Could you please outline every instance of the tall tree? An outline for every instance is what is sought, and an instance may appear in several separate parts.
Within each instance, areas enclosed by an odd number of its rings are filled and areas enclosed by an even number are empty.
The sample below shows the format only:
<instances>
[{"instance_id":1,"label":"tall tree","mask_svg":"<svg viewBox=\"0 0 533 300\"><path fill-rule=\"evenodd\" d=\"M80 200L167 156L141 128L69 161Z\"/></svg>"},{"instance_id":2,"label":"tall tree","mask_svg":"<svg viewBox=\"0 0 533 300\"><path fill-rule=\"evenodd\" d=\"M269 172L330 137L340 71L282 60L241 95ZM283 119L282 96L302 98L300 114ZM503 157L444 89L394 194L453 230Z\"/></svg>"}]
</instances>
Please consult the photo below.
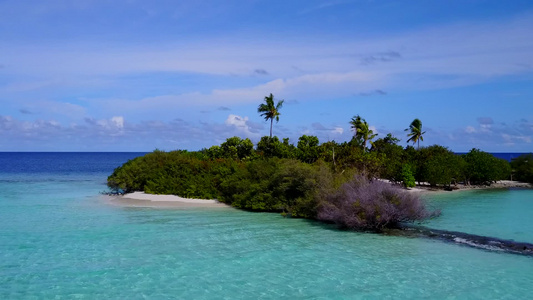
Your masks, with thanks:
<instances>
[{"instance_id":1,"label":"tall tree","mask_svg":"<svg viewBox=\"0 0 533 300\"><path fill-rule=\"evenodd\" d=\"M276 105L275 103L274 105L274 97L272 93L270 95L265 97L264 99L265 103L260 104L258 107L258 113L265 118L266 122L270 119L271 123L270 128L270 138L272 138L272 133L273 121L275 118L278 123L280 114L279 110L283 107L284 100L279 100Z\"/></svg>"},{"instance_id":2,"label":"tall tree","mask_svg":"<svg viewBox=\"0 0 533 300\"><path fill-rule=\"evenodd\" d=\"M407 136L410 138L406 141L409 142L413 141L413 144L417 143L417 149L419 149L419 142L424 140L423 139L423 135L426 132L422 132L422 122L417 118L411 122L410 127L404 130L409 132Z\"/></svg>"},{"instance_id":3,"label":"tall tree","mask_svg":"<svg viewBox=\"0 0 533 300\"><path fill-rule=\"evenodd\" d=\"M373 139L379 134L374 134L372 130L370 129L368 124L365 119L361 118L358 114L357 116L354 116L350 122L351 125L351 129L354 130L354 136L356 140L357 141L362 145L364 150L366 151L366 147L368 141L372 144L372 139Z\"/></svg>"}]
</instances>

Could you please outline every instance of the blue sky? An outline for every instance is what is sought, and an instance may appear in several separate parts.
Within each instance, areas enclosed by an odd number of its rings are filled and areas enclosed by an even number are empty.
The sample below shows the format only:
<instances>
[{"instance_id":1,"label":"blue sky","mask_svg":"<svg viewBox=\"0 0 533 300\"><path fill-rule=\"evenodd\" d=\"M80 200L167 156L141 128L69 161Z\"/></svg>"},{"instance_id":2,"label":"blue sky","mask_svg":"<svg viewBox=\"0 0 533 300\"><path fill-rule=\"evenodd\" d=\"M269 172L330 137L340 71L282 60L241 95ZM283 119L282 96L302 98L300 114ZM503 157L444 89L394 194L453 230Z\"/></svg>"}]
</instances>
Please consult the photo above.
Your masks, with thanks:
<instances>
[{"instance_id":1,"label":"blue sky","mask_svg":"<svg viewBox=\"0 0 533 300\"><path fill-rule=\"evenodd\" d=\"M230 136L248 137L255 142L269 133L269 124L257 114L257 107L269 93L285 101L278 124L274 124L274 134L295 141L303 134L316 135L323 142L330 140L341 142L351 139L350 118L360 114L382 138L389 132L406 142L405 130L414 118L421 118L425 132L423 145L441 144L459 153L475 147L490 152L533 152L533 1L394 1L332 0L282 1L273 0L227 1L117 1L79 0L19 1L3 0L0 5L0 151L140 151L185 149L196 150L220 143Z\"/></svg>"}]
</instances>

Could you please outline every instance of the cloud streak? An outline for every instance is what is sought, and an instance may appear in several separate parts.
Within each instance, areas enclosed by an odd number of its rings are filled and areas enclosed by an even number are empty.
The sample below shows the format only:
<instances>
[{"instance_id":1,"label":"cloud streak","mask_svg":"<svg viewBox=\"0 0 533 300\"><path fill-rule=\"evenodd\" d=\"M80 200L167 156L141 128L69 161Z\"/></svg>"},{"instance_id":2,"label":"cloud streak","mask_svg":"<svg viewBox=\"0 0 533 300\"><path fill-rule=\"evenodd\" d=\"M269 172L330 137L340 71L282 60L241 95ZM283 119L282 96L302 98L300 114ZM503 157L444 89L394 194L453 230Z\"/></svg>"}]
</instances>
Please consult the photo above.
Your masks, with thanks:
<instances>
[{"instance_id":1,"label":"cloud streak","mask_svg":"<svg viewBox=\"0 0 533 300\"><path fill-rule=\"evenodd\" d=\"M271 41L267 44L246 42L244 38L234 37L225 42L211 40L203 41L185 41L163 45L157 48L112 44L101 45L96 41L85 44L43 44L31 47L21 44L6 43L0 47L0 54L12 58L11 66L3 71L16 75L52 75L54 79L42 85L62 83L57 79L68 75L76 77L158 72L187 72L225 76L232 74L246 76L251 69L257 75L278 74L281 80L292 81L302 77L292 66L297 65L309 71L304 76L321 78L340 77L355 73L370 76L389 85L406 85L400 80L395 80L395 76L406 74L456 74L466 85L471 80L486 80L491 77L531 72L533 68L526 63L533 60L533 43L529 37L533 34L533 21L527 16L498 24L490 23L478 23L439 27L406 34L394 38L362 40L351 42L328 41L327 46L317 46L313 39L302 42ZM268 65L272 72L252 67L259 63ZM354 56L361 56L361 61L353 60ZM216 43L216 49L209 46ZM402 49L383 51L381 49ZM434 81L446 81L438 78ZM347 49L353 49L350 54Z\"/></svg>"}]
</instances>

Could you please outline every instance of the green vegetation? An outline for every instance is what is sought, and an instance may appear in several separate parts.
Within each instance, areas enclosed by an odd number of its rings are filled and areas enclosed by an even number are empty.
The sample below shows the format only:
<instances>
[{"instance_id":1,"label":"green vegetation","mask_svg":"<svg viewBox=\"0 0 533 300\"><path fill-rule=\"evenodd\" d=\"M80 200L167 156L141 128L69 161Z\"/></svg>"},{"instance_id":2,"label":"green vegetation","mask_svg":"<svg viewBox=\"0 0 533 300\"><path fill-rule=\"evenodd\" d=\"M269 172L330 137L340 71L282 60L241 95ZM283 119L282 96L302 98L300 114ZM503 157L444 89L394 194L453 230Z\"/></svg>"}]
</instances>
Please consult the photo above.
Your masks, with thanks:
<instances>
[{"instance_id":1,"label":"green vegetation","mask_svg":"<svg viewBox=\"0 0 533 300\"><path fill-rule=\"evenodd\" d=\"M260 104L258 107L258 113L265 118L266 121L270 120L271 121L270 128L270 138L272 138L272 131L273 121L275 118L277 123L278 122L280 113L279 111L282 107L284 100L280 100L277 104L274 104L274 97L272 93L270 95L265 97L264 99L265 103Z\"/></svg>"},{"instance_id":2,"label":"green vegetation","mask_svg":"<svg viewBox=\"0 0 533 300\"><path fill-rule=\"evenodd\" d=\"M416 221L437 215L427 211L418 197L403 191L401 187L414 187L416 182L427 182L434 187L450 188L458 182L489 185L494 181L510 178L511 166L507 161L496 158L488 153L475 149L464 155L457 155L445 147L435 145L416 149L410 145L405 148L397 144L401 141L390 134L383 138L372 141L376 136L364 118L355 115L350 122L355 135L351 141L340 143L330 141L321 144L316 136L302 135L295 146L286 138L281 141L272 134L273 119L278 120L283 100L274 105L274 99L271 93L257 109L271 123L270 136L263 136L255 148L251 140L234 137L229 138L219 146L215 146L195 152L181 151L164 152L157 150L144 156L129 161L116 169L108 178L108 186L117 193L139 191L156 194L173 194L188 198L215 199L241 209L259 211L278 212L296 217L310 218L336 223L347 228L379 230L385 227L395 226L400 222ZM513 168L517 179L533 182L533 156L529 155L514 161ZM423 139L422 122L416 118L410 125L409 141L416 143ZM395 187L376 178L387 179L398 185Z\"/></svg>"},{"instance_id":3,"label":"green vegetation","mask_svg":"<svg viewBox=\"0 0 533 300\"><path fill-rule=\"evenodd\" d=\"M423 135L426 132L422 132L422 123L419 119L415 118L412 122L409 127L409 128L405 129L405 131L409 131L408 137L410 138L406 141L409 142L413 141L413 144L418 143L417 148L421 147L420 146L420 141L423 141Z\"/></svg>"},{"instance_id":4,"label":"green vegetation","mask_svg":"<svg viewBox=\"0 0 533 300\"><path fill-rule=\"evenodd\" d=\"M116 169L108 179L108 186L113 190L127 193L137 191L143 191L154 194L172 194L190 198L213 199L219 196L218 188L223 179L234 172L239 165L237 160L229 159L206 159L206 155L201 152L176 151L166 152L157 150L144 156L133 159Z\"/></svg>"},{"instance_id":5,"label":"green vegetation","mask_svg":"<svg viewBox=\"0 0 533 300\"><path fill-rule=\"evenodd\" d=\"M404 186L407 188L415 187L416 185L415 178L413 174L412 173L411 168L409 164L406 164L402 166L401 172L400 179Z\"/></svg>"},{"instance_id":6,"label":"green vegetation","mask_svg":"<svg viewBox=\"0 0 533 300\"><path fill-rule=\"evenodd\" d=\"M225 179L221 186L221 192L219 200L235 207L248 210L267 211L276 211L286 213L298 217L314 218L320 194L332 187L334 179L332 173L326 165L322 163L314 165L303 163L297 160L291 159L268 158L249 162Z\"/></svg>"},{"instance_id":7,"label":"green vegetation","mask_svg":"<svg viewBox=\"0 0 533 300\"><path fill-rule=\"evenodd\" d=\"M515 159L511 163L511 167L514 173L514 179L519 181L528 182L533 184L533 153L528 153L530 154L525 154Z\"/></svg>"},{"instance_id":8,"label":"green vegetation","mask_svg":"<svg viewBox=\"0 0 533 300\"><path fill-rule=\"evenodd\" d=\"M365 119L363 119L358 115L354 116L350 122L352 130L354 130L354 140L357 144L362 146L363 150L367 150L367 141L372 145L372 140L378 135L373 133Z\"/></svg>"},{"instance_id":9,"label":"green vegetation","mask_svg":"<svg viewBox=\"0 0 533 300\"><path fill-rule=\"evenodd\" d=\"M502 179L506 179L510 178L511 170L510 164L504 160L496 158L490 154L477 149L473 149L463 157L466 163L465 174L465 181L471 184L489 185L493 182Z\"/></svg>"}]
</instances>

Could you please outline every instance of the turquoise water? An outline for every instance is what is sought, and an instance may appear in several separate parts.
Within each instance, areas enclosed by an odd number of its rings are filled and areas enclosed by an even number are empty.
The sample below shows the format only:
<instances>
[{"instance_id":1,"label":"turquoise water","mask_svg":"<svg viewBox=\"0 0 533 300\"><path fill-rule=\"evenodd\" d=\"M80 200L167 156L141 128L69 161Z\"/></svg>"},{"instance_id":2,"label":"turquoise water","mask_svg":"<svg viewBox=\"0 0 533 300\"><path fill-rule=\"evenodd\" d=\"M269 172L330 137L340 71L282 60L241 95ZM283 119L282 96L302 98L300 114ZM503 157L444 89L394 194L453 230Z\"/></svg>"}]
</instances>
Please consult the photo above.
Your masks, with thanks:
<instances>
[{"instance_id":1,"label":"turquoise water","mask_svg":"<svg viewBox=\"0 0 533 300\"><path fill-rule=\"evenodd\" d=\"M39 172L0 171L0 299L176 299L399 299L524 299L533 297L533 258L485 251L429 239L397 237L337 230L333 227L298 219L289 219L273 214L243 212L229 208L163 210L143 208L125 208L108 205L97 194L104 188L110 165L86 171L86 163L81 171ZM478 233L496 233L514 238L531 236L531 222L515 227L504 218L501 224L479 223L469 216L478 206L484 208L481 201L472 202L472 207L464 203L474 197L467 195L458 209L460 199L437 198L433 204L443 208L442 219L431 221L428 225L454 230L459 226L477 227ZM525 210L504 199L509 196L526 205L531 201L531 191L511 191L500 194L501 208L478 214L479 221L494 217L501 211ZM116 163L122 163L126 157L115 157ZM495 226L501 229L491 231Z\"/></svg>"},{"instance_id":2,"label":"turquoise water","mask_svg":"<svg viewBox=\"0 0 533 300\"><path fill-rule=\"evenodd\" d=\"M513 189L495 189L491 190L477 190L446 193L431 196L431 204L442 209L443 213L440 217L426 223L425 225L432 228L463 232L471 234L482 235L523 242L533 243L533 190Z\"/></svg>"}]
</instances>

